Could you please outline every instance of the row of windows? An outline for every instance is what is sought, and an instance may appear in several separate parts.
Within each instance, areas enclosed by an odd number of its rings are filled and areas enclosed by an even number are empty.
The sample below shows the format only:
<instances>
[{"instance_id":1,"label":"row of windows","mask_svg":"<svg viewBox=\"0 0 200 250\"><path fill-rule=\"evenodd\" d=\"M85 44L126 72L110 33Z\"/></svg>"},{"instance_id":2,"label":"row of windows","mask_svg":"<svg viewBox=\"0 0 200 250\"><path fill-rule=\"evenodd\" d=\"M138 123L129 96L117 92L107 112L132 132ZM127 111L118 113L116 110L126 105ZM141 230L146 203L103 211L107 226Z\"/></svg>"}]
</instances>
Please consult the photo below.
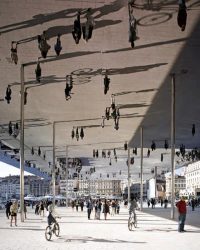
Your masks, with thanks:
<instances>
[{"instance_id":1,"label":"row of windows","mask_svg":"<svg viewBox=\"0 0 200 250\"><path fill-rule=\"evenodd\" d=\"M198 171L193 172L191 173L187 173L186 177L187 176L186 178L192 176L200 175L200 170Z\"/></svg>"}]
</instances>

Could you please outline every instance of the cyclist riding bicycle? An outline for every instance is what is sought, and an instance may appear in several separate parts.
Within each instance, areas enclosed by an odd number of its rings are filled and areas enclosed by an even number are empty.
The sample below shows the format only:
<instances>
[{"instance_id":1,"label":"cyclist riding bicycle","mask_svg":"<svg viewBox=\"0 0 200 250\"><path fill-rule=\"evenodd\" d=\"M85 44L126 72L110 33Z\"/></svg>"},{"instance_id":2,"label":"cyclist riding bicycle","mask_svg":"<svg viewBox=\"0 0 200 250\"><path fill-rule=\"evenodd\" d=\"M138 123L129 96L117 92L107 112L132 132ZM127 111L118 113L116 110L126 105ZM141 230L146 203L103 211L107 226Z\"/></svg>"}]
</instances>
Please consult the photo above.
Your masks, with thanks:
<instances>
[{"instance_id":1,"label":"cyclist riding bicycle","mask_svg":"<svg viewBox=\"0 0 200 250\"><path fill-rule=\"evenodd\" d=\"M129 210L129 214L130 216L132 212L135 216L135 209L139 208L138 207L138 205L135 199L133 197L130 202Z\"/></svg>"},{"instance_id":2,"label":"cyclist riding bicycle","mask_svg":"<svg viewBox=\"0 0 200 250\"><path fill-rule=\"evenodd\" d=\"M57 216L58 217L54 209L54 207L52 201L50 201L48 207L48 213L47 220L49 227L52 223L56 223L56 221L55 217Z\"/></svg>"}]
</instances>

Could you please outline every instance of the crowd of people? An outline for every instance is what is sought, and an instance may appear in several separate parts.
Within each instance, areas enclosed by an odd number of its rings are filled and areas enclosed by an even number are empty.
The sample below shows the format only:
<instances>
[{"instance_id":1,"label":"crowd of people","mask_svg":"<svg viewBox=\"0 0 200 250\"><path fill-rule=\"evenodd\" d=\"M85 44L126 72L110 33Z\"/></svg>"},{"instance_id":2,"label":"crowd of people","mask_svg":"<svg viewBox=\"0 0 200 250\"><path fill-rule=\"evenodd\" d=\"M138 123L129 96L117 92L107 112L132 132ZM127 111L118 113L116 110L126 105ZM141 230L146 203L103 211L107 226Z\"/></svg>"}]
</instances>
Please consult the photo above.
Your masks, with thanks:
<instances>
[{"instance_id":1,"label":"crowd of people","mask_svg":"<svg viewBox=\"0 0 200 250\"><path fill-rule=\"evenodd\" d=\"M79 206L82 212L84 207L85 207L87 211L87 216L89 221L91 218L91 213L94 212L94 219L100 220L101 216L101 212L102 213L104 214L104 218L105 220L107 219L107 215L109 214L112 216L116 215L114 214L119 214L120 208L120 204L119 200L115 200L99 199L91 199L91 198L87 200L80 199L72 200L71 203L72 210L76 209L77 213L79 210Z\"/></svg>"}]
</instances>

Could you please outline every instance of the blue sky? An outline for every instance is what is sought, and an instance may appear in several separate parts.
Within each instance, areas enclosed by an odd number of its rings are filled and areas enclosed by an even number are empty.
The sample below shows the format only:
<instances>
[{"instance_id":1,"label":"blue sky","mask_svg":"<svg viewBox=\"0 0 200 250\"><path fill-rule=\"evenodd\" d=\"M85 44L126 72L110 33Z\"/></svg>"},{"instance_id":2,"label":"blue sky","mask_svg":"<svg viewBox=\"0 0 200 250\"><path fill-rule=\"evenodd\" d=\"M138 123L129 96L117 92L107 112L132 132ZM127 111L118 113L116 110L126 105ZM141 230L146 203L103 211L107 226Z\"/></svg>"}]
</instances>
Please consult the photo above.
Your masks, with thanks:
<instances>
[{"instance_id":1,"label":"blue sky","mask_svg":"<svg viewBox=\"0 0 200 250\"><path fill-rule=\"evenodd\" d=\"M0 162L0 177L5 177L11 175L20 175L20 169L17 168L2 162ZM25 175L33 175L25 171L24 174Z\"/></svg>"}]
</instances>

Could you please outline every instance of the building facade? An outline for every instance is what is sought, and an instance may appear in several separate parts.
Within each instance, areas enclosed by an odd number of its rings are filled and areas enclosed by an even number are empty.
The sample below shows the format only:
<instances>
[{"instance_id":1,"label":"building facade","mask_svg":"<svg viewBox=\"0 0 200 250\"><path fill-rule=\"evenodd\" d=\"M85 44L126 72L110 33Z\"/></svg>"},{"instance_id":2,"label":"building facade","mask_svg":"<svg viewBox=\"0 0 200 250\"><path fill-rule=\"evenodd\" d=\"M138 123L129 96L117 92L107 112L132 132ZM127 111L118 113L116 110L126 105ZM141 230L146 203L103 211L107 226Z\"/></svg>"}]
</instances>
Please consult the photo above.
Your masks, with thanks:
<instances>
[{"instance_id":1,"label":"building facade","mask_svg":"<svg viewBox=\"0 0 200 250\"><path fill-rule=\"evenodd\" d=\"M200 161L193 163L188 165L186 169L185 175L186 179L186 192L191 196L200 196Z\"/></svg>"},{"instance_id":2,"label":"building facade","mask_svg":"<svg viewBox=\"0 0 200 250\"><path fill-rule=\"evenodd\" d=\"M182 190L186 188L186 177L184 176L175 175L175 196L178 197L179 197L179 195L181 191ZM166 177L166 197L169 199L171 199L171 174L167 176Z\"/></svg>"},{"instance_id":3,"label":"building facade","mask_svg":"<svg viewBox=\"0 0 200 250\"><path fill-rule=\"evenodd\" d=\"M30 194L31 194L35 196L42 196L48 194L50 191L50 185L49 181L39 178L41 177L33 176L24 176L24 195L26 196ZM20 197L20 176L8 176L6 177L1 179L0 182L0 196L5 199L17 198L18 200Z\"/></svg>"}]
</instances>

